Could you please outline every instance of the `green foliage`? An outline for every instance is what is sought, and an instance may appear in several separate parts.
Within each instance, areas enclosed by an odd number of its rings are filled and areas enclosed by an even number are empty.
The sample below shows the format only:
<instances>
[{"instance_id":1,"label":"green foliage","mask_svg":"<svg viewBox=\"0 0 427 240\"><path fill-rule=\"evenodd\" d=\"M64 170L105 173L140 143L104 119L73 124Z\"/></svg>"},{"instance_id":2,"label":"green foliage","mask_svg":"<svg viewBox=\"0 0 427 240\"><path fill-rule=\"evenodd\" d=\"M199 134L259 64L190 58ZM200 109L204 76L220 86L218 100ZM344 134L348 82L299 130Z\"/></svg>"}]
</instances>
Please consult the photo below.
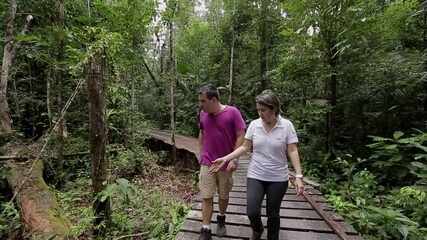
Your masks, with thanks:
<instances>
[{"instance_id":1,"label":"green foliage","mask_svg":"<svg viewBox=\"0 0 427 240\"><path fill-rule=\"evenodd\" d=\"M4 202L0 202L0 238L4 238L3 237L7 238L8 234L12 233L16 231L21 228L20 214L14 203Z\"/></svg>"},{"instance_id":2,"label":"green foliage","mask_svg":"<svg viewBox=\"0 0 427 240\"><path fill-rule=\"evenodd\" d=\"M373 150L373 153L369 159L371 164L375 169L379 177L379 181L385 185L389 182L398 182L402 185L409 181L409 183L414 181L414 177L411 172L412 166L410 163L416 160L422 161L426 164L427 148L425 146L427 142L427 134L423 132L416 133L409 137L404 137L404 132L395 132L392 138L372 137L374 143L368 145L369 148Z\"/></svg>"},{"instance_id":3,"label":"green foliage","mask_svg":"<svg viewBox=\"0 0 427 240\"><path fill-rule=\"evenodd\" d=\"M427 229L423 227L427 205L425 205L425 193L407 188L402 188L398 194L387 196L388 200L381 206L377 206L381 201L373 188L374 184L373 175L366 172L357 173L354 180L350 186L351 194L347 200L339 195L333 194L328 196L329 201L339 213L344 215L358 231L367 237L375 239L424 239ZM413 204L418 204L416 209L413 209ZM413 199L414 195L417 199Z\"/></svg>"},{"instance_id":4,"label":"green foliage","mask_svg":"<svg viewBox=\"0 0 427 240\"><path fill-rule=\"evenodd\" d=\"M112 183L107 185L106 189L97 196L102 200L110 198L112 206L112 224L109 229L109 239L128 234L137 233L146 233L146 237L153 239L173 239L178 232L189 209L189 207L156 189L147 189L132 182L124 178L118 178ZM91 202L91 192L87 187L90 183L90 179L80 178L75 182L68 182L64 189L65 192L55 191L64 215L70 218L74 224L71 228L70 237L76 238L84 236L91 230L94 218Z\"/></svg>"},{"instance_id":5,"label":"green foliage","mask_svg":"<svg viewBox=\"0 0 427 240\"><path fill-rule=\"evenodd\" d=\"M413 166L413 170L411 172L418 177L419 177L419 181L418 179L417 183L418 184L426 190L427 188L427 164L424 164L420 162L415 161L410 164Z\"/></svg>"},{"instance_id":6,"label":"green foliage","mask_svg":"<svg viewBox=\"0 0 427 240\"><path fill-rule=\"evenodd\" d=\"M69 235L73 238L76 238L86 233L93 228L93 222L95 218L93 210L91 204L87 205L86 203L91 201L92 197L91 188L87 188L91 183L89 179L82 177L83 178L78 178L74 181L67 181L62 191L55 191L56 196L59 204L60 205L59 209L62 215L71 220L75 224L71 226Z\"/></svg>"},{"instance_id":7,"label":"green foliage","mask_svg":"<svg viewBox=\"0 0 427 240\"><path fill-rule=\"evenodd\" d=\"M120 179L116 179L115 183L107 185L107 186L102 192L101 191L97 197L99 198L101 202L103 202L107 199L113 197L113 195L117 195L120 199L118 199L126 204L129 204L131 198L134 198L136 190L135 186L131 185L128 180L123 178L118 178Z\"/></svg>"},{"instance_id":8,"label":"green foliage","mask_svg":"<svg viewBox=\"0 0 427 240\"><path fill-rule=\"evenodd\" d=\"M324 187L328 188L329 194L328 198L336 210L348 218L356 229L370 239L425 239L427 221L427 191L423 184L423 177L422 173L425 169L425 165L414 160L425 161L425 133L420 131L405 138L404 132L395 132L392 138L372 137L374 143L368 145L372 152L368 160L355 159L350 155L346 155L334 161L337 169L341 169L337 176L331 177ZM404 179L399 177L400 170L409 175ZM365 170L359 171L363 167L369 167L372 172ZM391 169L387 167L397 165L400 167ZM409 173L410 171L414 174L418 174L419 179ZM404 186L405 183L421 185ZM380 164L380 168L375 164ZM391 183L386 181L395 181Z\"/></svg>"},{"instance_id":9,"label":"green foliage","mask_svg":"<svg viewBox=\"0 0 427 240\"><path fill-rule=\"evenodd\" d=\"M124 150L119 152L112 160L112 171L115 175L120 176L132 176L138 174L144 176L150 176L151 172L159 168L157 164L161 162L161 158L156 154L152 153L151 151L144 147L135 143L130 149Z\"/></svg>"},{"instance_id":10,"label":"green foliage","mask_svg":"<svg viewBox=\"0 0 427 240\"><path fill-rule=\"evenodd\" d=\"M412 220L417 222L423 227L427 227L427 192L425 189L421 189L411 186L407 187L404 187L399 190L394 192L387 200L390 205L396 208L401 209L403 214L410 217Z\"/></svg>"},{"instance_id":11,"label":"green foliage","mask_svg":"<svg viewBox=\"0 0 427 240\"><path fill-rule=\"evenodd\" d=\"M303 162L304 168L309 175L315 177L321 177L329 174L327 172L333 172L332 168L335 164L329 164L321 150L323 147L325 139L321 136L323 135L322 127L325 123L324 115L327 111L327 107L312 102L308 102L305 104L292 104L293 106L285 109L285 116L291 120L297 130L299 140L301 144L299 147L304 160ZM320 161L318 159L326 159ZM287 96L282 98L287 98Z\"/></svg>"},{"instance_id":12,"label":"green foliage","mask_svg":"<svg viewBox=\"0 0 427 240\"><path fill-rule=\"evenodd\" d=\"M397 210L382 208L372 207L368 207L370 221L376 223L376 225L381 227L374 227L376 236L377 236L381 239L409 239L420 240L425 239L425 235L427 232L427 228L419 228L419 224L411 220Z\"/></svg>"}]
</instances>

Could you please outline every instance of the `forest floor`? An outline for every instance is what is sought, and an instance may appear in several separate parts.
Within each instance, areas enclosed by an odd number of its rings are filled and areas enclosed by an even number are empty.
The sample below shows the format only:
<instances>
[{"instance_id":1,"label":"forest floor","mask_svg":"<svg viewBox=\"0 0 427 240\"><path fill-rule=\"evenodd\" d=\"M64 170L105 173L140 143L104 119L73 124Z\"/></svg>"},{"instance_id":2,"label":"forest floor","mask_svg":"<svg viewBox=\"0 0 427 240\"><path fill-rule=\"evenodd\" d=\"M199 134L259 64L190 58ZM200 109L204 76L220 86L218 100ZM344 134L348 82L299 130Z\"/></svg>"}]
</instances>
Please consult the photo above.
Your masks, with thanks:
<instances>
[{"instance_id":1,"label":"forest floor","mask_svg":"<svg viewBox=\"0 0 427 240\"><path fill-rule=\"evenodd\" d=\"M119 239L124 236L131 235L136 235L128 239L172 239L178 231L189 209L193 197L196 193L197 171L192 172L187 170L183 171L173 166L162 166L154 162L145 165L142 173L135 174L132 170L118 173L113 170L110 178L112 187L102 194L111 196L112 216L112 225L108 231L108 238L100 239ZM96 239L91 235L93 216L92 209L93 197L90 176L90 162L88 158L77 160L84 164L75 169L67 169L74 175L58 189L49 183L50 190L56 194L61 214L67 217L71 223L70 239ZM11 155L24 155L36 156L40 149L40 145L35 145L22 149L9 145L4 153ZM28 239L23 230L23 226L19 226L19 231L15 231L12 238L0 235L0 239ZM44 165L49 169L48 163Z\"/></svg>"}]
</instances>

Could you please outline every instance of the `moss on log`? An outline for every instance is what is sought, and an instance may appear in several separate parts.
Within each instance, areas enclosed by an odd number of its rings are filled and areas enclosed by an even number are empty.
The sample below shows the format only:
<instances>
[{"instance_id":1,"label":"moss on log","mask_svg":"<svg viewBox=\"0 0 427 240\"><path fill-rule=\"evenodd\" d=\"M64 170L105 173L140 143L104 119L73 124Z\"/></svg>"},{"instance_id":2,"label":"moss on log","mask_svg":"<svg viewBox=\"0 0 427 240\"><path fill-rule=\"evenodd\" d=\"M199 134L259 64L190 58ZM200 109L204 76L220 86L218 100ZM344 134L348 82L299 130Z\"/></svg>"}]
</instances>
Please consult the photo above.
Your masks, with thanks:
<instances>
[{"instance_id":1,"label":"moss on log","mask_svg":"<svg viewBox=\"0 0 427 240\"><path fill-rule=\"evenodd\" d=\"M16 198L21 211L21 219L26 229L31 235L33 239L66 239L66 236L70 229L70 221L60 214L59 207L55 196L49 189L43 178L43 161L35 161L33 169L29 175L27 174L32 164L31 160L24 163L13 162L8 164L10 171L7 178L10 185L14 192L19 191ZM28 178L21 188L21 183L28 175Z\"/></svg>"}]
</instances>

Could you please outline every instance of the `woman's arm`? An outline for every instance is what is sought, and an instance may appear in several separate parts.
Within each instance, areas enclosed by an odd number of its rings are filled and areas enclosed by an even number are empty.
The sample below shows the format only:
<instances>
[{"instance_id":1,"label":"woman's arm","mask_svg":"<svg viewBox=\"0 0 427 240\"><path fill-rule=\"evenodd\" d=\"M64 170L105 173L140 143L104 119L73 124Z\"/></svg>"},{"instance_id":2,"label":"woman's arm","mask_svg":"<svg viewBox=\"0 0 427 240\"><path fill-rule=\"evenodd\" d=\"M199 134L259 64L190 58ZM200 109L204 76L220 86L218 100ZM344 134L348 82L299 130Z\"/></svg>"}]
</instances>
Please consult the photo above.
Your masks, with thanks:
<instances>
[{"instance_id":1,"label":"woman's arm","mask_svg":"<svg viewBox=\"0 0 427 240\"><path fill-rule=\"evenodd\" d=\"M290 159L295 170L296 176L302 176L302 171L301 164L298 151L297 144L295 143L291 144L288 144L287 147L287 153ZM302 195L302 194L304 190L304 183L303 185L302 177L296 177L295 182L296 188L298 195Z\"/></svg>"},{"instance_id":2,"label":"woman's arm","mask_svg":"<svg viewBox=\"0 0 427 240\"><path fill-rule=\"evenodd\" d=\"M209 169L209 172L212 173L219 171L225 163L235 158L239 157L251 149L252 145L252 141L247 139L245 139L242 145L241 145L237 148L231 153L223 157L219 158L214 161L212 165Z\"/></svg>"},{"instance_id":3,"label":"woman's arm","mask_svg":"<svg viewBox=\"0 0 427 240\"><path fill-rule=\"evenodd\" d=\"M288 144L287 147L287 153L292 163L294 169L297 175L302 175L302 170L299 155L297 145L298 144L294 143L292 144Z\"/></svg>"}]
</instances>

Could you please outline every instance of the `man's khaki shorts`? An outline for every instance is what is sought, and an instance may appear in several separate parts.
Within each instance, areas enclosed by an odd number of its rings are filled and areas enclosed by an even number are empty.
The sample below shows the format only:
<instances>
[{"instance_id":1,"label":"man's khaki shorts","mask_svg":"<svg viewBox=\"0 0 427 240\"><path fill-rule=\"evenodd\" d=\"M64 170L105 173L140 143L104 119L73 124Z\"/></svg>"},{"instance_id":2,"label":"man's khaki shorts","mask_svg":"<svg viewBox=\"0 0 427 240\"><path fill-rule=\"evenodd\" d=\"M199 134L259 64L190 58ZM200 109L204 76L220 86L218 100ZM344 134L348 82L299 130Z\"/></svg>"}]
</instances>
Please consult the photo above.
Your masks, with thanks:
<instances>
[{"instance_id":1,"label":"man's khaki shorts","mask_svg":"<svg viewBox=\"0 0 427 240\"><path fill-rule=\"evenodd\" d=\"M226 171L219 171L213 174L212 175L208 173L209 167L202 165L200 169L199 180L199 184L200 194L203 199L213 198L216 191L218 188L218 194L220 199L229 199L229 193L233 187L233 183L232 172Z\"/></svg>"}]
</instances>

